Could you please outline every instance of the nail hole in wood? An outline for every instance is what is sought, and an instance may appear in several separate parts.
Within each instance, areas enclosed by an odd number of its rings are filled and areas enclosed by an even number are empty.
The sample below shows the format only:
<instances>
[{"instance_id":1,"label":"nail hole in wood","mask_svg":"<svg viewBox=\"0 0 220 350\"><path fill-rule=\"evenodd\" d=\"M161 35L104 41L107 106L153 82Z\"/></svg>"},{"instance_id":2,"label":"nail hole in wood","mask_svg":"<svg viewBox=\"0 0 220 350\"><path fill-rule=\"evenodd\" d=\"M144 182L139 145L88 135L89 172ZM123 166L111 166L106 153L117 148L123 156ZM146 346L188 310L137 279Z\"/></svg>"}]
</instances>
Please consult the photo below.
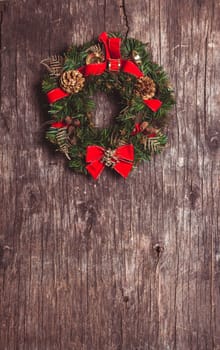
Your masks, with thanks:
<instances>
[{"instance_id":1,"label":"nail hole in wood","mask_svg":"<svg viewBox=\"0 0 220 350\"><path fill-rule=\"evenodd\" d=\"M157 254L159 257L164 251L164 246L162 244L156 243L153 247L154 250Z\"/></svg>"}]
</instances>

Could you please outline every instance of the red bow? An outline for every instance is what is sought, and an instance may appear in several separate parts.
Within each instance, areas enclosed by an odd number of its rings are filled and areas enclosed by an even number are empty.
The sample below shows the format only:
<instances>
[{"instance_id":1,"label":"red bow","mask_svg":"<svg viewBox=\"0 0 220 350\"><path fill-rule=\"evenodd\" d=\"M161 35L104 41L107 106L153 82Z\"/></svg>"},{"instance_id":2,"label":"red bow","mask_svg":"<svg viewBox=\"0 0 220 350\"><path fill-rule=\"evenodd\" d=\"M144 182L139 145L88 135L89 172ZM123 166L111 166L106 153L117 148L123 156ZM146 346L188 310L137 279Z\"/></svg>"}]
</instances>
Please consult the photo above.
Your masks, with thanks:
<instances>
[{"instance_id":1,"label":"red bow","mask_svg":"<svg viewBox=\"0 0 220 350\"><path fill-rule=\"evenodd\" d=\"M144 74L132 60L126 60L121 58L121 38L109 38L107 33L103 32L99 37L98 40L104 44L105 50L105 61L100 63L93 63L83 66L78 69L84 76L95 75L100 75L104 73L108 69L109 71L116 72L122 71L126 73L130 74L138 78L142 77ZM62 90L63 89L57 88L51 91L47 94L49 103L53 103L69 95ZM162 103L159 99L143 99L143 101L154 113L161 107Z\"/></svg>"},{"instance_id":2,"label":"red bow","mask_svg":"<svg viewBox=\"0 0 220 350\"><path fill-rule=\"evenodd\" d=\"M101 43L102 42L105 48L105 61L101 63L93 63L79 68L79 70L84 76L95 75L99 75L103 74L105 70L116 72L121 71L128 73L138 78L144 75L143 74L136 64L130 60L125 60L121 58L121 54L120 50L121 44L121 38L108 38L107 32L103 32L98 39Z\"/></svg>"},{"instance_id":3,"label":"red bow","mask_svg":"<svg viewBox=\"0 0 220 350\"><path fill-rule=\"evenodd\" d=\"M104 148L100 146L94 145L87 147L86 156L86 162L89 163L86 167L87 170L95 180L99 177L106 166L113 168L116 171L122 176L126 178L132 169L133 165L134 157L134 148L132 144L121 146L114 150Z\"/></svg>"}]
</instances>

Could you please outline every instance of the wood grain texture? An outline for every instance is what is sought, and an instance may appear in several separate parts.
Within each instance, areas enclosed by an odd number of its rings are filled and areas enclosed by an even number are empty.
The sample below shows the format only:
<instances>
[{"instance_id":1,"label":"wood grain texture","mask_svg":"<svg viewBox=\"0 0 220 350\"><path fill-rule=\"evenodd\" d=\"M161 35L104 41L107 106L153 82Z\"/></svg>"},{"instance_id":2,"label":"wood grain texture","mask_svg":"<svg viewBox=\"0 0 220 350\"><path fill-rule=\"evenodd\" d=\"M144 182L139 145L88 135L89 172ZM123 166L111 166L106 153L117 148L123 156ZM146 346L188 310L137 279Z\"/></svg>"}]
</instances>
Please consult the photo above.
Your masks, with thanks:
<instances>
[{"instance_id":1,"label":"wood grain texture","mask_svg":"<svg viewBox=\"0 0 220 350\"><path fill-rule=\"evenodd\" d=\"M219 118L220 96L219 90L220 68L220 0L138 0L57 1L47 0L11 0L5 8L1 30L1 55L0 184L1 194L0 233L0 350L146 350L150 349L163 350L220 350L220 289L219 184L220 129ZM150 163L139 166L126 181L105 170L97 184L92 179L70 172L61 154L55 153L43 139L43 124L46 119L45 99L40 92L40 82L43 72L38 63L48 55L58 53L73 42L80 44L100 34L104 30L120 31L150 44L154 60L164 65L175 88L177 102L169 128L169 147Z\"/></svg>"}]
</instances>

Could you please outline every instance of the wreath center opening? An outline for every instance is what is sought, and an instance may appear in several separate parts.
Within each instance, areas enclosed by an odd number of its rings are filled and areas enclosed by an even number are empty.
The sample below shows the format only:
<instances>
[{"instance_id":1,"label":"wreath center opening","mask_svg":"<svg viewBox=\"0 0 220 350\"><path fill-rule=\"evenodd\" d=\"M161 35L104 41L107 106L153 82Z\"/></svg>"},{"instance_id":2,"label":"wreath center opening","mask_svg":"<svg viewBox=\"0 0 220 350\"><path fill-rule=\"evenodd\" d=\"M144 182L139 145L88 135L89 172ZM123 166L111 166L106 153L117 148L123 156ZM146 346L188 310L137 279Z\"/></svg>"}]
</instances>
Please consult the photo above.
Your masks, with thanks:
<instances>
[{"instance_id":1,"label":"wreath center opening","mask_svg":"<svg viewBox=\"0 0 220 350\"><path fill-rule=\"evenodd\" d=\"M98 92L94 95L93 99L95 103L95 108L93 114L93 123L95 127L100 128L106 128L112 126L114 123L114 117L120 113L120 109L119 97L117 93L116 93L109 95L103 92Z\"/></svg>"}]
</instances>

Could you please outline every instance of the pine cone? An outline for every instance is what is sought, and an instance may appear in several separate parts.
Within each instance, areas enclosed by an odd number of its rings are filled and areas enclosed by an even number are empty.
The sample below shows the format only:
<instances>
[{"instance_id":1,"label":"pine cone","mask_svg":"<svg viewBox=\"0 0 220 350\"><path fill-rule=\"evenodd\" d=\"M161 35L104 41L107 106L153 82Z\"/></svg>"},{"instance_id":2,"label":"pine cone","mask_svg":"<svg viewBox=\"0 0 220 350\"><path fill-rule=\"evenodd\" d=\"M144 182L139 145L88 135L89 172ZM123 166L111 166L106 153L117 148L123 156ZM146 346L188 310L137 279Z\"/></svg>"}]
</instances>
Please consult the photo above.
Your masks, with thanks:
<instances>
[{"instance_id":1,"label":"pine cone","mask_svg":"<svg viewBox=\"0 0 220 350\"><path fill-rule=\"evenodd\" d=\"M80 127L81 123L79 119L74 119L73 121L73 125L76 127Z\"/></svg>"},{"instance_id":2,"label":"pine cone","mask_svg":"<svg viewBox=\"0 0 220 350\"><path fill-rule=\"evenodd\" d=\"M73 93L77 93L81 90L82 90L84 85L85 79L81 73L79 71L75 70L68 70L70 71L65 71L62 75L60 79L60 84L62 89L68 93L73 94Z\"/></svg>"},{"instance_id":3,"label":"pine cone","mask_svg":"<svg viewBox=\"0 0 220 350\"><path fill-rule=\"evenodd\" d=\"M65 121L67 125L71 125L73 120L71 116L66 116L65 119Z\"/></svg>"},{"instance_id":4,"label":"pine cone","mask_svg":"<svg viewBox=\"0 0 220 350\"><path fill-rule=\"evenodd\" d=\"M156 86L153 80L147 76L143 76L138 79L135 88L135 93L139 96L140 96L144 99L151 99L155 94L156 90Z\"/></svg>"},{"instance_id":5,"label":"pine cone","mask_svg":"<svg viewBox=\"0 0 220 350\"><path fill-rule=\"evenodd\" d=\"M140 128L142 132L146 129L147 129L147 128L149 124L147 121L143 121L140 125Z\"/></svg>"}]
</instances>

